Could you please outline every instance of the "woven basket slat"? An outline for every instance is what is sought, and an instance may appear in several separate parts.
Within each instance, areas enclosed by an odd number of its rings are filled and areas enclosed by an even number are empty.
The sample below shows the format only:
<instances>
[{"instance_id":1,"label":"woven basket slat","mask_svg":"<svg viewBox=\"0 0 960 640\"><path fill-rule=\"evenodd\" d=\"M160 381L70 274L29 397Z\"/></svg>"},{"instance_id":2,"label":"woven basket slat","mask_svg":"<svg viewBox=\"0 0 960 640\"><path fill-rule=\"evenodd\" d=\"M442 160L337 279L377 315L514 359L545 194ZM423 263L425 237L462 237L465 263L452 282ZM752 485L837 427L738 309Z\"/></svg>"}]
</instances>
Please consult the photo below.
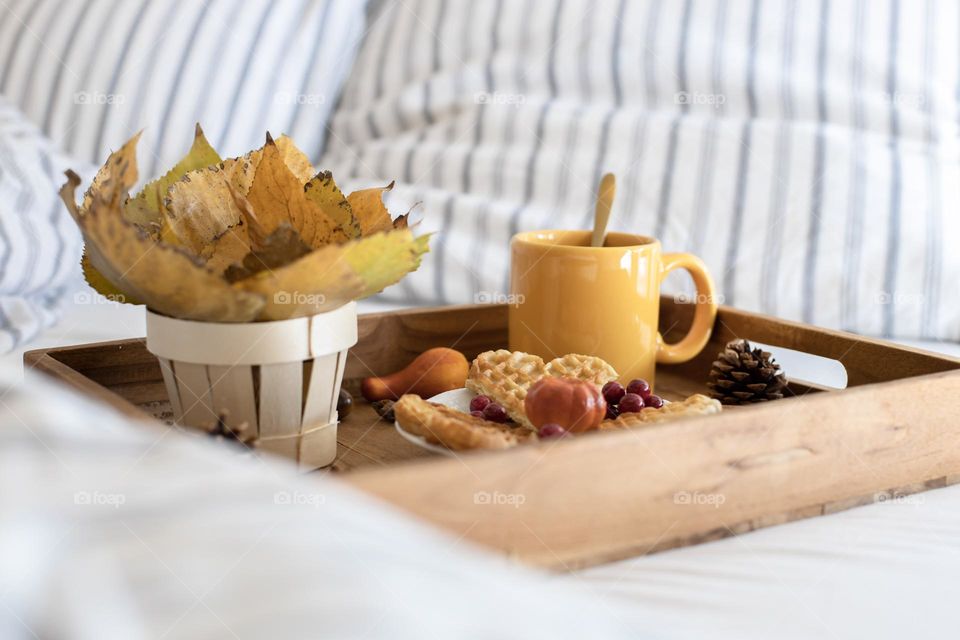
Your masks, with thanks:
<instances>
[{"instance_id":1,"label":"woven basket slat","mask_svg":"<svg viewBox=\"0 0 960 640\"><path fill-rule=\"evenodd\" d=\"M336 399L332 394L339 391L339 387L336 383L336 366L339 357L338 353L318 357L314 359L310 372L310 379L304 381L306 392L302 421L302 427L306 429L312 426L326 424L335 420Z\"/></svg>"},{"instance_id":2,"label":"woven basket slat","mask_svg":"<svg viewBox=\"0 0 960 640\"><path fill-rule=\"evenodd\" d=\"M175 422L182 422L182 416L183 412L180 400L179 392L173 370L172 365L170 360L158 357L158 360L168 394Z\"/></svg>"},{"instance_id":3,"label":"woven basket slat","mask_svg":"<svg viewBox=\"0 0 960 640\"><path fill-rule=\"evenodd\" d=\"M179 362L173 364L173 372L177 383L182 409L182 422L186 425L210 431L216 427L217 419L211 408L207 367L199 364Z\"/></svg>"},{"instance_id":4,"label":"woven basket slat","mask_svg":"<svg viewBox=\"0 0 960 640\"><path fill-rule=\"evenodd\" d=\"M244 365L230 367L214 365L209 365L208 370L210 378L212 409L216 415L223 416L226 426L232 430L238 430L242 425L246 425L244 434L257 434L259 427L253 381L252 367Z\"/></svg>"}]
</instances>

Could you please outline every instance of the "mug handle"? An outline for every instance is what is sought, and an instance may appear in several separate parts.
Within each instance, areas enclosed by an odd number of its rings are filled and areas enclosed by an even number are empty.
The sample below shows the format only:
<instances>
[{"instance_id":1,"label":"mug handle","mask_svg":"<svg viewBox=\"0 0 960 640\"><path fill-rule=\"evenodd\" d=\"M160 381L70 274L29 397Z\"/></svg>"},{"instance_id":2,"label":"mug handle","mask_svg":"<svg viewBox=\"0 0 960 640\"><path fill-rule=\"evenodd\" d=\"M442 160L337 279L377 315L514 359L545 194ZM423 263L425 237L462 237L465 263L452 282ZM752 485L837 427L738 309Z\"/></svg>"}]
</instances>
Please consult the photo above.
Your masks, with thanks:
<instances>
[{"instance_id":1,"label":"mug handle","mask_svg":"<svg viewBox=\"0 0 960 640\"><path fill-rule=\"evenodd\" d=\"M717 313L717 309L714 282L702 260L694 255L685 253L663 254L660 278L661 282L671 271L680 268L687 270L693 278L697 293L693 323L687 335L677 343L671 344L665 342L661 334L657 335L658 350L656 359L658 363L674 364L689 361L701 352L709 340Z\"/></svg>"}]
</instances>

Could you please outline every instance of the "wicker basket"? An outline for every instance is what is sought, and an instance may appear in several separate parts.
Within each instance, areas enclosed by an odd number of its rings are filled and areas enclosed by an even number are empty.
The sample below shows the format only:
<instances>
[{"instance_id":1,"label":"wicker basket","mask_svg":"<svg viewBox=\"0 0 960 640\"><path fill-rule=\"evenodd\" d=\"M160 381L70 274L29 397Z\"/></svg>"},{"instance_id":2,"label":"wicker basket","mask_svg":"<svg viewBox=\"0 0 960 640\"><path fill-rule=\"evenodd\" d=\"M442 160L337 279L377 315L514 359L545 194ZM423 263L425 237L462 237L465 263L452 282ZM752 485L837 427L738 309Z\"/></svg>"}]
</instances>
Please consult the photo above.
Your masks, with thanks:
<instances>
[{"instance_id":1,"label":"wicker basket","mask_svg":"<svg viewBox=\"0 0 960 640\"><path fill-rule=\"evenodd\" d=\"M147 312L147 349L158 357L176 422L182 425L210 431L222 420L232 430L242 429L245 436L256 436L260 448L294 460L307 471L331 464L336 456L337 402L348 349L358 340L356 304L351 303L330 312L291 320L238 324L185 321Z\"/></svg>"}]
</instances>

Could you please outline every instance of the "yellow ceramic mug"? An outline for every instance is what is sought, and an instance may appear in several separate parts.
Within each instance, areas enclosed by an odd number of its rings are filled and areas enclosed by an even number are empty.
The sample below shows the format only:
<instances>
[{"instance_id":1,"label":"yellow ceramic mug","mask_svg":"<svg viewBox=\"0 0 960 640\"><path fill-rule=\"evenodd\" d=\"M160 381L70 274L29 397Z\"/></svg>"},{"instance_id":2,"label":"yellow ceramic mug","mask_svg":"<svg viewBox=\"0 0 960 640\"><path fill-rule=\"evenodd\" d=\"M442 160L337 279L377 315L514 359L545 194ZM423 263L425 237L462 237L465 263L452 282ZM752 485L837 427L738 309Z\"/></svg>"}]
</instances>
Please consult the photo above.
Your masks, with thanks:
<instances>
[{"instance_id":1,"label":"yellow ceramic mug","mask_svg":"<svg viewBox=\"0 0 960 640\"><path fill-rule=\"evenodd\" d=\"M607 233L604 247L590 247L591 232L547 230L521 233L512 238L511 295L509 314L509 341L511 349L537 354L547 360L571 352L598 356L609 362L619 373L623 382L642 377L653 384L656 363L679 363L692 359L703 349L709 338L717 312L712 278L699 258L685 253L662 254L660 242L652 238L616 232ZM697 289L695 317L689 333L676 344L666 344L658 331L658 320L661 282L668 272L678 268L689 270Z\"/></svg>"}]
</instances>

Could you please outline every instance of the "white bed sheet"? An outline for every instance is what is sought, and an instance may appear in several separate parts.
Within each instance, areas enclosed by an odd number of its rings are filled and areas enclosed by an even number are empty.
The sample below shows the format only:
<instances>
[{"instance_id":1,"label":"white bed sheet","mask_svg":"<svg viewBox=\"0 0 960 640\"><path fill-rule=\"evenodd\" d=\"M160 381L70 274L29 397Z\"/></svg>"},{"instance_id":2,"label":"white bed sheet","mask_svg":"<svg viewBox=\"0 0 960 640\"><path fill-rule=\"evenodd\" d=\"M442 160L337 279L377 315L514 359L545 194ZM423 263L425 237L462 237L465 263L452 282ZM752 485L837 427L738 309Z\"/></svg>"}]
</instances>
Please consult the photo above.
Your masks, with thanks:
<instances>
[{"instance_id":1,"label":"white bed sheet","mask_svg":"<svg viewBox=\"0 0 960 640\"><path fill-rule=\"evenodd\" d=\"M960 572L960 486L954 486L822 517L800 521L710 543L670 551L585 570L565 580L584 580L595 592L616 601L629 601L653 628L677 638L915 638L956 637L960 614L955 602L956 577Z\"/></svg>"},{"instance_id":2,"label":"white bed sheet","mask_svg":"<svg viewBox=\"0 0 960 640\"><path fill-rule=\"evenodd\" d=\"M658 637L866 638L951 636L960 622L960 610L953 604L954 576L960 573L960 486L932 491L893 502L876 504L824 517L787 524L720 541L624 561L554 578L606 602L610 614L624 620L638 633ZM143 336L142 308L82 302L70 305L63 322L27 348ZM23 350L0 359L0 371L5 379L18 375ZM923 343L916 346L959 354L958 346ZM363 303L361 311L387 310L391 305ZM959 422L945 427L960 428Z\"/></svg>"}]
</instances>

